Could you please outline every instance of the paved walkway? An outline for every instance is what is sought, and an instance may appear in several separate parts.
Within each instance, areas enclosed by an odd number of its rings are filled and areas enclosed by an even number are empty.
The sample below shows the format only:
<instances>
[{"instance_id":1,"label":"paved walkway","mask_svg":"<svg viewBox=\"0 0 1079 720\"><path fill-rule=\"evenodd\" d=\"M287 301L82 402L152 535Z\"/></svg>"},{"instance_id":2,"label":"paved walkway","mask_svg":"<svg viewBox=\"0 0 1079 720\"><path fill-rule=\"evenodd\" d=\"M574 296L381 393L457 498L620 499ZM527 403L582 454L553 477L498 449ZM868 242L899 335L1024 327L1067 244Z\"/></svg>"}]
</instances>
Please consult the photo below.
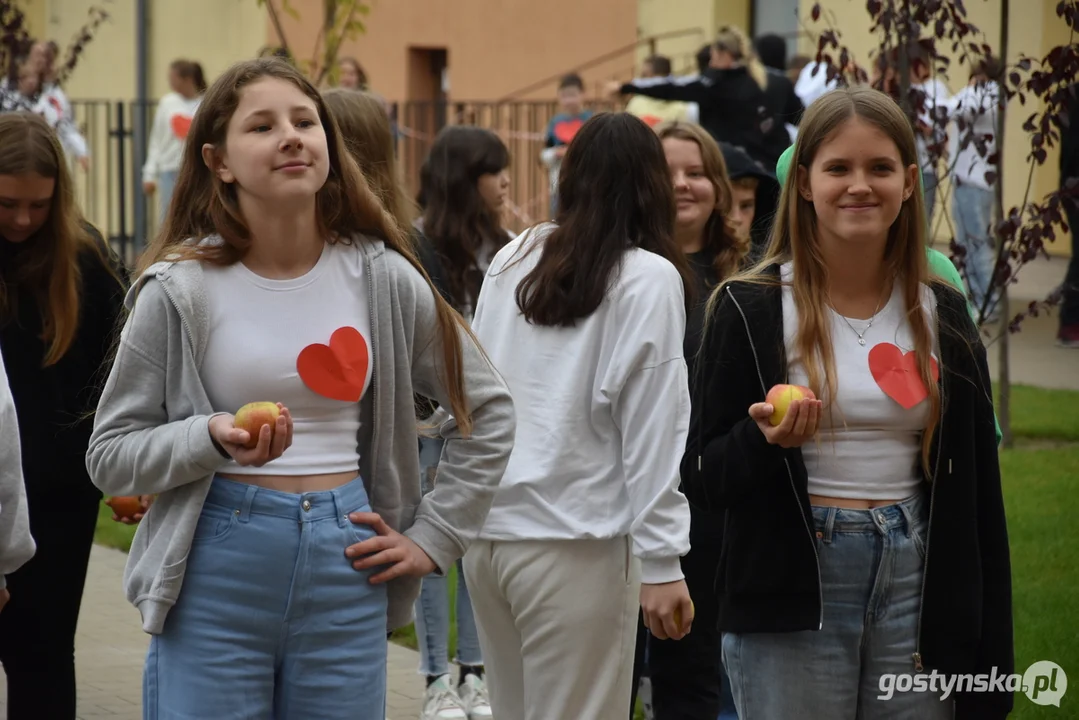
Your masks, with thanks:
<instances>
[{"instance_id":1,"label":"paved walkway","mask_svg":"<svg viewBox=\"0 0 1079 720\"><path fill-rule=\"evenodd\" d=\"M126 601L122 589L122 577L126 554L116 550L95 545L92 553L76 642L79 720L94 720L108 718L115 720L141 720L142 669L149 636L142 632L137 610ZM419 717L424 682L417 673L418 654L390 642L389 653L387 714L389 720L415 720ZM6 681L0 672L0 720L6 720Z\"/></svg>"},{"instance_id":2,"label":"paved walkway","mask_svg":"<svg viewBox=\"0 0 1079 720\"><path fill-rule=\"evenodd\" d=\"M121 586L125 555L119 551L95 546L92 556L76 645L80 719L113 718L117 720L134 720L140 717L142 665L149 637L140 630L138 613L124 598ZM1079 390L1079 350L1065 350L1054 346L1057 319L1055 314L1027 320L1021 333L1011 336L1012 382L1048 387ZM391 643L389 654L389 685L387 713L389 720L414 720L419 717L424 682L416 672L418 657L416 653ZM1013 307L1018 307L1045 296L1062 281L1067 263L1056 258L1049 262L1039 261L1022 270L1021 281L1012 289ZM0 720L5 720L6 683L0 672ZM999 353L990 347L990 360L995 372Z\"/></svg>"}]
</instances>

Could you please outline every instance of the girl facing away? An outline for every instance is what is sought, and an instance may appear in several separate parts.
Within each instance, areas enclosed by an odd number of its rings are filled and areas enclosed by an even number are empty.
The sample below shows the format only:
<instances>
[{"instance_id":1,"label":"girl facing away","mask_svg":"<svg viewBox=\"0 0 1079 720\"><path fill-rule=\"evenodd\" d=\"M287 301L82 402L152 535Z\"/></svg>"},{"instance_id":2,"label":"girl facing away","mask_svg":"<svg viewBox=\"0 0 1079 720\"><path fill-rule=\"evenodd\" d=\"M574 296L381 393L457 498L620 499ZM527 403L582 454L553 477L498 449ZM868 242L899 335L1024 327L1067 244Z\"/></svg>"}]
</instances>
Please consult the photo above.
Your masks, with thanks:
<instances>
[{"instance_id":1,"label":"girl facing away","mask_svg":"<svg viewBox=\"0 0 1079 720\"><path fill-rule=\"evenodd\" d=\"M183 155L184 144L191 126L193 117L207 88L202 66L197 62L179 59L170 64L168 77L170 92L160 99L156 109L147 150L147 157L142 170L143 190L148 195L157 195L158 203L159 222L163 222L169 206Z\"/></svg>"},{"instance_id":2,"label":"girl facing away","mask_svg":"<svg viewBox=\"0 0 1079 720\"><path fill-rule=\"evenodd\" d=\"M458 560L456 605L458 678L454 682L449 665L450 608L446 574L433 573L423 578L421 594L415 606L416 632L420 653L420 670L427 682L422 718L426 720L479 720L492 717L485 684L483 660L463 570ZM446 267L455 268L451 258L439 254L431 240L412 227L412 206L398 179L390 122L377 96L352 90L332 89L322 94L339 125L346 142L372 187L403 230L412 231L423 266L439 291L452 303L455 296L447 282ZM453 168L454 178L472 185L472 195L481 196L481 188L493 183L482 170L488 166L474 161L461 163L460 141L475 145L478 139L486 148L492 141L501 147L494 179L496 185L509 157L497 136L472 133L477 128L454 128L445 130L436 141L422 175L428 212L438 209L437 217L454 220L448 225L456 231L473 229L473 225L455 216L473 213L491 217L491 226L497 228L501 204L473 202L469 193L443 187L448 169ZM425 432L419 436L420 482L425 494L433 489L444 441ZM452 255L455 259L474 247L478 250L482 243L469 243ZM422 398L419 404L425 416L434 411L429 399ZM486 154L474 152L465 156L482 159ZM469 278L469 282L482 277L481 269ZM470 181L473 165L480 169ZM456 306L464 315L467 309L461 304ZM492 254L486 255L485 270ZM509 238L504 235L498 248ZM493 195L504 200L505 193ZM451 195L458 203L448 203ZM454 163L441 159L453 157Z\"/></svg>"},{"instance_id":3,"label":"girl facing away","mask_svg":"<svg viewBox=\"0 0 1079 720\"><path fill-rule=\"evenodd\" d=\"M145 717L385 718L386 633L409 623L421 576L450 568L482 526L512 446L515 417L509 392L461 321L427 281L404 236L365 182L316 89L293 67L276 58L237 63L214 82L195 116L166 226L144 257L131 298L132 308L97 414L86 462L97 485L114 494L159 494L135 533L125 579L128 597L140 610L151 639L144 677ZM443 424L444 449L439 488L420 500L414 391L452 408L456 422ZM233 413L251 402L262 402L262 416L249 425Z\"/></svg>"},{"instance_id":4,"label":"girl facing away","mask_svg":"<svg viewBox=\"0 0 1079 720\"><path fill-rule=\"evenodd\" d=\"M17 570L9 566L6 583L11 599L0 616L0 658L7 676L7 716L13 720L40 718L74 719L76 710L75 636L101 497L88 475L84 460L92 428L90 414L97 403L105 362L123 311L125 271L95 229L84 222L75 204L71 175L59 139L44 119L32 112L0 113L0 347L16 413L21 444L21 468L29 517L29 532L38 546L35 556ZM0 504L4 519L18 505L3 499ZM4 474L10 473L11 456L3 458Z\"/></svg>"},{"instance_id":5,"label":"girl facing away","mask_svg":"<svg viewBox=\"0 0 1079 720\"><path fill-rule=\"evenodd\" d=\"M422 167L420 193L422 214L413 227L419 255L434 284L466 321L470 323L491 259L513 236L501 226L510 184L507 169L510 161L507 147L493 131L478 127L454 126L440 130ZM416 629L420 647L420 670L427 682L422 720L452 720L466 715L472 720L491 717L482 651L463 565L459 561L456 579L456 612L458 677L453 681L449 672L448 646L450 626L449 594L445 576L427 575L416 609ZM429 492L438 480L438 463L443 442L439 437L421 436L420 445L422 482Z\"/></svg>"},{"instance_id":6,"label":"girl facing away","mask_svg":"<svg viewBox=\"0 0 1079 720\"><path fill-rule=\"evenodd\" d=\"M638 612L643 611L645 625L657 638L683 638L691 627L692 609L679 560L689 549L689 508L678 486L678 462L688 428L689 394L683 347L687 295L692 296L691 274L673 238L675 202L660 140L646 124L629 114L598 115L584 124L566 151L558 192L560 223L536 227L507 244L490 263L472 326L495 365L504 374L519 412L520 431L489 517L465 559L465 571L480 632L494 716L529 720L577 718L624 720L630 713L630 690Z\"/></svg>"},{"instance_id":7,"label":"girl facing away","mask_svg":"<svg viewBox=\"0 0 1079 720\"><path fill-rule=\"evenodd\" d=\"M726 518L717 582L724 662L741 720L838 717L1005 718L1013 705L1009 692L887 692L889 676L1013 672L1010 560L986 353L960 293L927 270L925 224L914 135L900 108L886 95L866 87L831 91L811 105L802 123L768 251L761 264L721 285L709 302L688 447L681 471L689 497Z\"/></svg>"},{"instance_id":8,"label":"girl facing away","mask_svg":"<svg viewBox=\"0 0 1079 720\"><path fill-rule=\"evenodd\" d=\"M739 236L731 220L734 196L723 153L714 139L701 126L673 121L655 127L665 155L676 204L674 239L693 269L696 301L688 312L683 351L688 366L691 394L694 366L700 347L705 301L714 288L742 268L750 249L749 235ZM723 532L723 518L690 504L690 552L681 558L681 567L696 610L693 631L680 641L651 639L640 624L634 678L644 670L646 653L655 716L659 720L687 717L716 718L722 710L720 648L720 636L716 626L715 574Z\"/></svg>"}]
</instances>

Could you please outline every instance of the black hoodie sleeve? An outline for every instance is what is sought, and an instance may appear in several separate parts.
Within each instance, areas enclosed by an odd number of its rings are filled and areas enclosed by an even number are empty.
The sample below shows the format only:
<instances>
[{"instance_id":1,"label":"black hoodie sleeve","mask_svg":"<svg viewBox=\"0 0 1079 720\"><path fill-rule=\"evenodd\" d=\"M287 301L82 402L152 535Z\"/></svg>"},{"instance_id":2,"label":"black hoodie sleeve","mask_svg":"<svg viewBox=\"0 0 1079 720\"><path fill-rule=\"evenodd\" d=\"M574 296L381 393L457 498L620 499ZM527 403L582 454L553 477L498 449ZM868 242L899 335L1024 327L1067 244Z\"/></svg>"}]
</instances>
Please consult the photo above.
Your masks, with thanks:
<instances>
[{"instance_id":1,"label":"black hoodie sleeve","mask_svg":"<svg viewBox=\"0 0 1079 720\"><path fill-rule=\"evenodd\" d=\"M756 423L748 414L749 405L763 401L766 394L743 316L728 288L724 289L710 326L706 326L704 342L692 385L692 408L687 449L680 468L684 491L690 501L710 512L719 512L736 504L752 493L769 490L765 486L781 475L785 452L781 447L770 445Z\"/></svg>"},{"instance_id":2,"label":"black hoodie sleeve","mask_svg":"<svg viewBox=\"0 0 1079 720\"><path fill-rule=\"evenodd\" d=\"M695 102L699 105L704 105L710 102L712 94L711 86L705 83L701 78L690 81L675 81L671 80L659 82L628 83L621 86L620 93L624 95L635 94L667 101Z\"/></svg>"},{"instance_id":3,"label":"black hoodie sleeve","mask_svg":"<svg viewBox=\"0 0 1079 720\"><path fill-rule=\"evenodd\" d=\"M1014 654L1012 588L1009 544L996 434L990 377L986 350L961 301L957 301L957 308L950 311L951 321L966 329L965 335L973 353L976 370L976 403L974 409L974 437L978 543L981 557L982 603L980 642L973 673L990 675L995 668L997 674L1006 676L1014 673L1015 659ZM956 720L1003 720L1014 706L1014 692L956 693Z\"/></svg>"}]
</instances>

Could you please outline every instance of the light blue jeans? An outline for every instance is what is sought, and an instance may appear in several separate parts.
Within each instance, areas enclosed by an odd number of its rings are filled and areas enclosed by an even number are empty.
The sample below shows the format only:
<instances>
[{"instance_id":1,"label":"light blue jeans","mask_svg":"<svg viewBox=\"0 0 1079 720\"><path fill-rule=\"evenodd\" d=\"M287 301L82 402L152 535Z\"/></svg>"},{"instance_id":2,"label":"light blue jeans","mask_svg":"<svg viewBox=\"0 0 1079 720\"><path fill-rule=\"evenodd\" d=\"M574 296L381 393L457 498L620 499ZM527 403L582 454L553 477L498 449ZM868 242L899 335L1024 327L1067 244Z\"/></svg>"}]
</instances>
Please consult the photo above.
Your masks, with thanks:
<instances>
[{"instance_id":1,"label":"light blue jeans","mask_svg":"<svg viewBox=\"0 0 1079 720\"><path fill-rule=\"evenodd\" d=\"M782 717L803 720L861 720L892 719L945 720L953 717L953 703L928 692L895 693L888 701L880 699L882 674L915 674L911 657L915 650L928 521L928 498L919 494L900 503L871 510L854 510L813 507L824 602L823 629L814 632L723 634L723 654L740 720L775 720Z\"/></svg>"},{"instance_id":2,"label":"light blue jeans","mask_svg":"<svg viewBox=\"0 0 1079 720\"><path fill-rule=\"evenodd\" d=\"M427 676L439 676L450 672L449 643L450 615L447 577L432 574L423 578L420 595L415 604L415 628L420 654L420 673ZM473 610L465 579L462 562L457 560L457 592L456 603L457 645L456 662L463 665L480 666L483 662ZM434 473L440 458L444 441L439 438L420 437L420 457L421 485L425 493L433 488Z\"/></svg>"},{"instance_id":3,"label":"light blue jeans","mask_svg":"<svg viewBox=\"0 0 1079 720\"><path fill-rule=\"evenodd\" d=\"M178 175L178 171L162 171L158 175L156 192L158 197L158 222L159 226L164 222L175 188Z\"/></svg>"},{"instance_id":4,"label":"light blue jeans","mask_svg":"<svg viewBox=\"0 0 1079 720\"><path fill-rule=\"evenodd\" d=\"M179 597L167 618L163 633L152 637L145 665L143 711L145 720L247 720L254 717L281 720L385 720L387 641L387 599L385 585L372 585L368 580L373 571L356 571L344 554L346 547L374 536L370 528L349 522L348 513L371 510L361 478L331 491L291 494L215 477L196 528Z\"/></svg>"},{"instance_id":5,"label":"light blue jeans","mask_svg":"<svg viewBox=\"0 0 1079 720\"><path fill-rule=\"evenodd\" d=\"M956 243L964 249L963 265L966 280L976 312L981 311L985 297L991 287L996 259L994 244L990 229L994 196L993 191L973 186L956 183L954 187L953 212L956 228ZM993 305L994 299L989 306L991 312L995 309Z\"/></svg>"}]
</instances>

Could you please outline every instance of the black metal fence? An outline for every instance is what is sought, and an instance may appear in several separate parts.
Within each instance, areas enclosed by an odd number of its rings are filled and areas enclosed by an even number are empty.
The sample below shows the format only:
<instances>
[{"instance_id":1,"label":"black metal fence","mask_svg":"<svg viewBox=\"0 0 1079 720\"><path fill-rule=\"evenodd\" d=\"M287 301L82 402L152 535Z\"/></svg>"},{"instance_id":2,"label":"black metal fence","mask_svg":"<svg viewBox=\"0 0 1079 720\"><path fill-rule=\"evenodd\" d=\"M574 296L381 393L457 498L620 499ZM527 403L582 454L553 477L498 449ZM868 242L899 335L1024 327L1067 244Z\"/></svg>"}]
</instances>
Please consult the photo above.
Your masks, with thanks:
<instances>
[{"instance_id":1,"label":"black metal fence","mask_svg":"<svg viewBox=\"0 0 1079 720\"><path fill-rule=\"evenodd\" d=\"M85 215L131 263L157 230L157 201L143 194L141 168L157 102L77 100L72 102L76 123L86 138L90 153L89 171L76 170L76 195ZM504 102L411 102L391 103L390 110L396 130L398 156L402 177L414 197L418 188L419 170L438 132L447 125L465 124L489 128L500 136L510 152L511 186L506 225L517 232L548 217L549 195L548 168L539 161L548 123L558 110L555 102L522 101ZM612 104L591 104L593 110L614 109Z\"/></svg>"}]
</instances>

